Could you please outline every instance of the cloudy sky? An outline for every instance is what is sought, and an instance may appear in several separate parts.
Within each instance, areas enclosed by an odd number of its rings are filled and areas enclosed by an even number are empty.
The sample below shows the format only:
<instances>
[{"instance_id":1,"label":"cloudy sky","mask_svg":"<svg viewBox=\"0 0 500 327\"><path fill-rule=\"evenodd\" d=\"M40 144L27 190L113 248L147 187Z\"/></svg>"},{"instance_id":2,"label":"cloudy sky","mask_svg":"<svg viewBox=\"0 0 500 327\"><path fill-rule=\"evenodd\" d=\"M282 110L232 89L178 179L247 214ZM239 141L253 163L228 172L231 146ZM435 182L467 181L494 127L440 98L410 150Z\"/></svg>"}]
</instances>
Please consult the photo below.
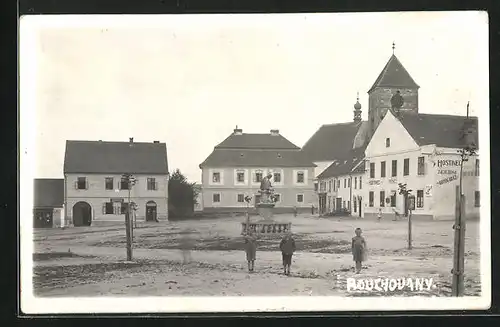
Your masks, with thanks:
<instances>
[{"instance_id":1,"label":"cloudy sky","mask_svg":"<svg viewBox=\"0 0 500 327\"><path fill-rule=\"evenodd\" d=\"M21 81L30 81L34 87L21 89L21 119L34 119L36 163L35 176L39 178L62 178L65 140L91 140L128 141L129 136L138 141L151 142L156 139L167 143L170 171L179 168L193 181L199 181L201 176L198 166L210 153L215 145L228 136L237 124L244 132L258 133L276 129L298 146L302 146L321 124L352 121L357 91L363 108L363 118L367 117L368 91L392 53L392 42L396 43L395 54L420 86L420 113L465 114L466 103L470 100L472 114L478 115L488 111L488 31L486 14L470 12L422 13L247 15L210 15L102 17L39 16L21 20Z\"/></svg>"}]
</instances>

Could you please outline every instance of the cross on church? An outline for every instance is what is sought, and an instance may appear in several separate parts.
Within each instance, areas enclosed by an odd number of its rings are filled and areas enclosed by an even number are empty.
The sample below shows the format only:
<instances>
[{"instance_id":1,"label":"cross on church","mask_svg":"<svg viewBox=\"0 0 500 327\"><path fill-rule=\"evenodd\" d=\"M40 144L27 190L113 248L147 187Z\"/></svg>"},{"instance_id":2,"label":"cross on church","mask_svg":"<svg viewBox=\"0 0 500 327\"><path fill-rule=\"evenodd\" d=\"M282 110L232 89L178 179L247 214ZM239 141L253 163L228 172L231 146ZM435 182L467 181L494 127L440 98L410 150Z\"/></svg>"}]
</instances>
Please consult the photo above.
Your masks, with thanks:
<instances>
[{"instance_id":1,"label":"cross on church","mask_svg":"<svg viewBox=\"0 0 500 327\"><path fill-rule=\"evenodd\" d=\"M394 56L395 48L395 43L394 41L392 45L393 54Z\"/></svg>"}]
</instances>

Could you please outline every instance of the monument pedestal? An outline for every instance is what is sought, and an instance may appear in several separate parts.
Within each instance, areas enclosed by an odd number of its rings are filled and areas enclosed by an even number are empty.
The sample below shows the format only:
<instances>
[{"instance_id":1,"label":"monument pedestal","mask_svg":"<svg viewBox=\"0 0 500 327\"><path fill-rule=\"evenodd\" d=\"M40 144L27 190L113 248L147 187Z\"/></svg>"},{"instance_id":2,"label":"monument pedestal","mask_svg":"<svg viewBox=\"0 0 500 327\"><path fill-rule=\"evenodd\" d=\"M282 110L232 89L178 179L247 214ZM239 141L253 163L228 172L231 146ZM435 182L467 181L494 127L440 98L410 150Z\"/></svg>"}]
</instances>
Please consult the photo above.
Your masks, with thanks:
<instances>
[{"instance_id":1,"label":"monument pedestal","mask_svg":"<svg viewBox=\"0 0 500 327\"><path fill-rule=\"evenodd\" d=\"M263 219L259 221L255 222L250 222L248 218L247 221L242 223L242 234L244 234L247 230L257 234L283 234L291 231L291 223L276 222L272 219L273 215L274 203L258 203L257 207L259 214Z\"/></svg>"}]
</instances>

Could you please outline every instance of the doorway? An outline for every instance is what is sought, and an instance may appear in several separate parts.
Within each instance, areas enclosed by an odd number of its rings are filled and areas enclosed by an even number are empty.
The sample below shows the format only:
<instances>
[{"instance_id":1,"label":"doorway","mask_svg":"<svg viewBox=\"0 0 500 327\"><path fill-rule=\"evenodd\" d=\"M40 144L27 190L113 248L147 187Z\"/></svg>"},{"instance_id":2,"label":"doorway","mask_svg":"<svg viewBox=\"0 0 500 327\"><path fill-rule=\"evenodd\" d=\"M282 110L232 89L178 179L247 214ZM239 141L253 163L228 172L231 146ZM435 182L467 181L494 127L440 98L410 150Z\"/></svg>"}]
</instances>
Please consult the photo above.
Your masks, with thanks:
<instances>
[{"instance_id":1,"label":"doorway","mask_svg":"<svg viewBox=\"0 0 500 327\"><path fill-rule=\"evenodd\" d=\"M33 228L49 228L53 227L53 210L51 209L35 209L34 214Z\"/></svg>"},{"instance_id":2,"label":"doorway","mask_svg":"<svg viewBox=\"0 0 500 327\"><path fill-rule=\"evenodd\" d=\"M336 206L336 211L339 212L342 210L342 198L338 197L340 198L336 198L336 203L335 208Z\"/></svg>"},{"instance_id":3,"label":"doorway","mask_svg":"<svg viewBox=\"0 0 500 327\"><path fill-rule=\"evenodd\" d=\"M359 217L362 217L362 199L363 198L359 197L358 203L359 205L358 204L359 211L358 209L359 213Z\"/></svg>"},{"instance_id":4,"label":"doorway","mask_svg":"<svg viewBox=\"0 0 500 327\"><path fill-rule=\"evenodd\" d=\"M146 204L146 221L157 221L157 204L153 201L148 201Z\"/></svg>"},{"instance_id":5,"label":"doorway","mask_svg":"<svg viewBox=\"0 0 500 327\"><path fill-rule=\"evenodd\" d=\"M91 211L91 207L87 202L81 201L82 202L77 202L73 207L73 225L76 227L91 226L92 216Z\"/></svg>"}]
</instances>

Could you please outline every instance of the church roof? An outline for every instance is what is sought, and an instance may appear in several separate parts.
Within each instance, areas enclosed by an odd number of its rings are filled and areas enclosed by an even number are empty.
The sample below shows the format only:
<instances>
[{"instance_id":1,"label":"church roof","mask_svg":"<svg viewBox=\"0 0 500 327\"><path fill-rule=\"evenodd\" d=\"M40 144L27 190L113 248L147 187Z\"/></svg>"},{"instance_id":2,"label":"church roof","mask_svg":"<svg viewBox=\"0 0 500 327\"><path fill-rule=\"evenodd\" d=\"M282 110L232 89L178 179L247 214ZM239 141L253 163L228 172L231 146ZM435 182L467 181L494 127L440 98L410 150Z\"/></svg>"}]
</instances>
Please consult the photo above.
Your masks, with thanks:
<instances>
[{"instance_id":1,"label":"church roof","mask_svg":"<svg viewBox=\"0 0 500 327\"><path fill-rule=\"evenodd\" d=\"M373 85L368 92L368 93L372 92L375 88L380 87L390 87L413 88L419 88L419 87L408 72L401 63L395 55L392 55L387 63L381 72Z\"/></svg>"},{"instance_id":2,"label":"church roof","mask_svg":"<svg viewBox=\"0 0 500 327\"><path fill-rule=\"evenodd\" d=\"M439 147L458 148L462 147L464 144L464 140L462 136L464 123L465 123L467 118L464 116L451 115L433 114L412 114L408 113L401 116L400 121L418 145L427 145L434 144ZM477 125L478 121L477 117L469 117L473 123L474 128L474 132L473 136L476 144L477 149L479 149L478 138L478 130Z\"/></svg>"},{"instance_id":3,"label":"church roof","mask_svg":"<svg viewBox=\"0 0 500 327\"><path fill-rule=\"evenodd\" d=\"M353 148L354 141L360 129L364 124L364 122L359 123L353 122L343 123L322 125L304 145L302 149L303 153L314 162L329 161L339 158L344 158L349 155Z\"/></svg>"}]
</instances>

